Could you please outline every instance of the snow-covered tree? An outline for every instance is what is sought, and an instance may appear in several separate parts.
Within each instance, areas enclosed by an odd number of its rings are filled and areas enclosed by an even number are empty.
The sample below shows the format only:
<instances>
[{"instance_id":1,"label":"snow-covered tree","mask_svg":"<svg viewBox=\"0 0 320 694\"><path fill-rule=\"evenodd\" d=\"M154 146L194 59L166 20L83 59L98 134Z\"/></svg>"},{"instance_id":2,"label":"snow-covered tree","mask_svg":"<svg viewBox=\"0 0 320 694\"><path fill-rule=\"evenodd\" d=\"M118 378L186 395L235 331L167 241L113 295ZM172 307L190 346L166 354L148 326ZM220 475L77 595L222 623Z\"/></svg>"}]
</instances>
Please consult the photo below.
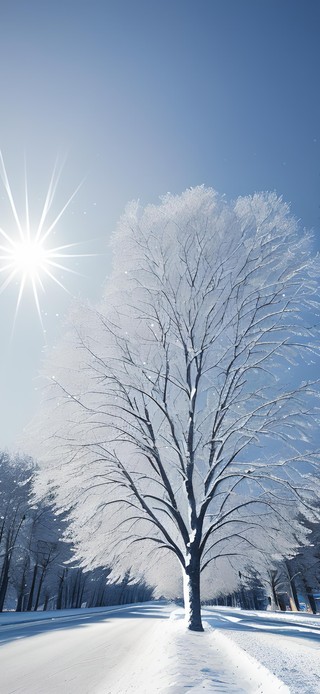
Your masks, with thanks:
<instances>
[{"instance_id":1,"label":"snow-covered tree","mask_svg":"<svg viewBox=\"0 0 320 694\"><path fill-rule=\"evenodd\" d=\"M197 187L177 196L167 194L160 203L141 209L138 203L129 204L114 237L114 269L99 307L75 310L70 331L47 365L50 383L35 437L44 441L37 450L42 472L39 483L39 495L54 481L59 508L71 510L71 536L76 539L78 556L91 566L117 560L117 570L144 569L146 577L164 593L171 582L173 594L179 590L173 562L181 568L188 628L202 631L200 607L200 573L216 583L217 591L222 590L230 557L239 557L239 567L248 564L248 556L257 550L280 556L288 556L296 544L298 523L293 520L301 508L311 516L315 490L312 482L317 462L313 444L317 407L317 386L312 377L312 362L318 358L319 337L314 312L319 310L318 291L319 261L313 257L311 235L301 232L287 205L273 193L256 194L230 203L211 189Z\"/></svg>"},{"instance_id":2,"label":"snow-covered tree","mask_svg":"<svg viewBox=\"0 0 320 694\"><path fill-rule=\"evenodd\" d=\"M319 523L315 524L311 524L307 523L311 532L307 546L302 546L292 559L288 561L287 559L282 562L282 574L287 585L287 590L293 600L296 609L300 609L300 600L306 603L312 611L317 612L317 606L313 597L313 593L319 593L320 589L320 528Z\"/></svg>"}]
</instances>

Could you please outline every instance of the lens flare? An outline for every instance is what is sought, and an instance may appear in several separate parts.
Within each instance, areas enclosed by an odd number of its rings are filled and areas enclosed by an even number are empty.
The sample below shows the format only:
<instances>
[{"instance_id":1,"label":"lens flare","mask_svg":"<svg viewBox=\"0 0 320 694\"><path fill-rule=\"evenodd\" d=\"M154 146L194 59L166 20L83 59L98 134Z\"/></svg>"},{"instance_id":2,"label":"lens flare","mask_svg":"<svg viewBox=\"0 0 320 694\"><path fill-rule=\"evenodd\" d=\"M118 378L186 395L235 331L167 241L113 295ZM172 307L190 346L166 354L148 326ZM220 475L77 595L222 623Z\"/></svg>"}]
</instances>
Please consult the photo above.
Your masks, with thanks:
<instances>
[{"instance_id":1,"label":"lens flare","mask_svg":"<svg viewBox=\"0 0 320 694\"><path fill-rule=\"evenodd\" d=\"M39 222L35 227L31 228L30 222L27 177L25 173L25 221L19 216L11 189L2 155L0 151L0 174L10 205L16 228L14 235L0 227L0 273L4 278L0 288L0 295L14 280L19 279L19 287L14 320L15 322L23 292L26 286L31 284L36 307L42 325L39 295L39 288L44 290L44 279L49 278L63 289L69 293L67 289L57 277L57 271L63 271L75 274L79 274L63 263L65 259L88 257L96 254L82 254L69 252L80 244L70 244L54 247L50 244L50 237L60 219L80 188L83 182L74 191L52 222L48 224L48 215L52 205L63 167L63 162L59 168L56 162L48 188Z\"/></svg>"}]
</instances>

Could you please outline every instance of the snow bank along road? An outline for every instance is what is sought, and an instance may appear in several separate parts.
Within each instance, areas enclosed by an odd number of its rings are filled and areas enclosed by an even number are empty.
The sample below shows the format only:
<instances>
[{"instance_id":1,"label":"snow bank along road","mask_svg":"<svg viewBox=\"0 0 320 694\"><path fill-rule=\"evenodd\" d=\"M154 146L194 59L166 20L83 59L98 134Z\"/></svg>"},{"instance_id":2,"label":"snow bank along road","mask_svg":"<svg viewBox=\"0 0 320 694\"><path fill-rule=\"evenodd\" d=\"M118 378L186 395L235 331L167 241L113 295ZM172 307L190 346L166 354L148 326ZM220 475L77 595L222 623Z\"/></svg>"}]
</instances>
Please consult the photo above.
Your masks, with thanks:
<instances>
[{"instance_id":1,"label":"snow bank along road","mask_svg":"<svg viewBox=\"0 0 320 694\"><path fill-rule=\"evenodd\" d=\"M0 616L0 694L152 694L158 692L170 694L213 692L257 694L316 694L320 691L319 618L288 613L260 613L210 608L204 610L205 634L184 633L182 611L174 606L161 603L147 603L142 605L42 613L5 613Z\"/></svg>"}]
</instances>

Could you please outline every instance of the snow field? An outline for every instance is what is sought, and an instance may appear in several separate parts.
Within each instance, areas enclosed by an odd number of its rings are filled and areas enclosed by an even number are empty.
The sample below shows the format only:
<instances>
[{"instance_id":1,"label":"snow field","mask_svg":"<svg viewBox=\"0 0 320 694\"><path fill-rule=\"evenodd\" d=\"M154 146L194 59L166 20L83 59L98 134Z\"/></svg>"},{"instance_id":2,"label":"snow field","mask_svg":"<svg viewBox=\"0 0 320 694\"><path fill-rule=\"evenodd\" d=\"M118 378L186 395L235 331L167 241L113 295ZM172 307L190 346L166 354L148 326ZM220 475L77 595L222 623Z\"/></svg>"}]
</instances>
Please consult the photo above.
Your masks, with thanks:
<instances>
[{"instance_id":1,"label":"snow field","mask_svg":"<svg viewBox=\"0 0 320 694\"><path fill-rule=\"evenodd\" d=\"M219 694L316 694L320 691L320 662L319 655L320 633L319 617L301 614L253 612L225 608L205 608L203 612L205 632L199 633L186 631L183 610L171 604L159 603L147 603L90 610L66 610L61 613L3 613L0 618L0 694L187 694L201 694L205 692Z\"/></svg>"}]
</instances>

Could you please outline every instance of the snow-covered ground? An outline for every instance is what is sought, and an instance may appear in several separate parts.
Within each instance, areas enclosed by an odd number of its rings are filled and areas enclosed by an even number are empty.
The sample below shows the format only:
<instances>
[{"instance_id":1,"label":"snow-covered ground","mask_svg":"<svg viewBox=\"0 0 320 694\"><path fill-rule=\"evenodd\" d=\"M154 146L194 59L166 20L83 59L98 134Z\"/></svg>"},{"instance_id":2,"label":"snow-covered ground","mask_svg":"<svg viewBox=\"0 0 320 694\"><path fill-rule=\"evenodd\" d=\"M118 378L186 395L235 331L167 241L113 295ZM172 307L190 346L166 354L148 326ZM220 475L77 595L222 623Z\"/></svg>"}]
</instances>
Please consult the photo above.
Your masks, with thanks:
<instances>
[{"instance_id":1,"label":"snow-covered ground","mask_svg":"<svg viewBox=\"0 0 320 694\"><path fill-rule=\"evenodd\" d=\"M273 673L284 683L289 687L289 691L293 694L312 694L320 692L320 617L304 613L260 612L210 608L204 611L205 618L215 630L216 635L221 633L255 659ZM270 688L267 692L271 694L274 690Z\"/></svg>"},{"instance_id":2,"label":"snow-covered ground","mask_svg":"<svg viewBox=\"0 0 320 694\"><path fill-rule=\"evenodd\" d=\"M203 634L184 632L183 611L175 606L162 603L147 604L85 610L67 610L59 612L33 613L3 613L0 618L0 694L151 694L155 693L170 694L217 692L235 694L272 694L290 692L294 694L317 694L320 690L320 669L319 646L320 628L319 617L293 613L249 612L220 608L206 608L203 612L205 630Z\"/></svg>"}]
</instances>

